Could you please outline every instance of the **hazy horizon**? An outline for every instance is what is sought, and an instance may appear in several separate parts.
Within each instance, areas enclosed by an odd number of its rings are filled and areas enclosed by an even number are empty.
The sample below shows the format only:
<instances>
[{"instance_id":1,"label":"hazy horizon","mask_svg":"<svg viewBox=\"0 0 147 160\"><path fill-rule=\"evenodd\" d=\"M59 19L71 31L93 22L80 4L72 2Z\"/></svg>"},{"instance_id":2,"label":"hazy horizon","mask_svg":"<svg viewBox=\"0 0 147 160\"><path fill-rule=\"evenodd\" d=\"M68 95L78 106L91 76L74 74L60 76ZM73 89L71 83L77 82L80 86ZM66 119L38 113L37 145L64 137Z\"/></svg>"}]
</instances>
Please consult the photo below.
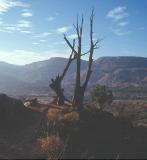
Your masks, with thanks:
<instances>
[{"instance_id":1,"label":"hazy horizon","mask_svg":"<svg viewBox=\"0 0 147 160\"><path fill-rule=\"evenodd\" d=\"M105 56L127 56L146 57L147 45L146 46L147 36L147 23L145 20L146 15L147 1L145 0L138 1L138 0L131 1L127 0L99 0L95 1L87 0L76 0L72 1L64 0L60 1L56 0L38 0L37 2L24 0L0 0L0 61L3 61L12 64L22 65L44 60L54 57L68 57L70 53L69 49L63 38L63 34L66 34L69 39L71 40L76 37L73 25L76 21L77 14L79 14L79 18L83 13L84 19L84 26L83 49L85 52L88 48L89 18L93 5L95 10L94 29L94 39L101 38L105 38L101 43L101 48L95 52L94 59Z\"/></svg>"},{"instance_id":2,"label":"hazy horizon","mask_svg":"<svg viewBox=\"0 0 147 160\"><path fill-rule=\"evenodd\" d=\"M40 62L47 61L54 58L59 58L68 59L68 57L61 57L57 56L55 57L50 57L47 59L35 61L29 63L21 64L17 64L13 63L9 62L11 63L4 61L0 61L0 63L6 63L12 65L22 66L27 65L34 63ZM100 56L102 57L98 57L95 59L93 60L95 61L100 58L109 58L107 57L112 58L122 57L133 58L143 58L147 59L147 57L143 56L145 57L141 56ZM88 63L88 60L86 59L82 59L83 61L87 61Z\"/></svg>"}]
</instances>

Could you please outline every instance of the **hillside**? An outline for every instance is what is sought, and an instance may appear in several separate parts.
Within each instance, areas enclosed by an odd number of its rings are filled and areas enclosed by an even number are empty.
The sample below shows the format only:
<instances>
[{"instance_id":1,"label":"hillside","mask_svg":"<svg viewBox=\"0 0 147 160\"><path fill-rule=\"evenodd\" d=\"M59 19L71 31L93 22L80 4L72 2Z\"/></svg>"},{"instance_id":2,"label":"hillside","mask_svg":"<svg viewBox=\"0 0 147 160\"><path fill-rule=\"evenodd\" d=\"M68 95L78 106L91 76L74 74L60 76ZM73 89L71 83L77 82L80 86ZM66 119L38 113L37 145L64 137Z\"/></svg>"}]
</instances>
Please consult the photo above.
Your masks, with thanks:
<instances>
[{"instance_id":1,"label":"hillside","mask_svg":"<svg viewBox=\"0 0 147 160\"><path fill-rule=\"evenodd\" d=\"M89 86L90 88L98 83L107 85L113 89L118 95L121 93L126 93L130 94L131 93L137 96L145 96L147 93L146 85L147 87L147 58L139 57L101 57L94 61L93 66L93 71L92 76L90 80ZM46 94L51 93L49 89L49 80L57 75L61 73L68 59L64 58L56 57L57 58L52 58L48 60L33 63L22 66L18 66L9 64L2 62L0 62L0 77L2 77L0 81L0 92L2 92L13 95L37 94ZM71 94L74 85L75 71L75 66L73 62L66 76L63 84L69 90L65 93ZM82 72L81 76L83 80L86 72L86 66L87 62L83 60L81 68Z\"/></svg>"},{"instance_id":2,"label":"hillside","mask_svg":"<svg viewBox=\"0 0 147 160\"><path fill-rule=\"evenodd\" d=\"M134 83L139 83L145 81L145 79L147 75L147 58L135 57L104 57L97 59L94 63L96 66L93 77L94 76L96 75L97 68L99 68L101 72L102 75L103 73L103 76L99 78L97 78L99 82L110 85L111 86L115 86L120 83Z\"/></svg>"},{"instance_id":3,"label":"hillside","mask_svg":"<svg viewBox=\"0 0 147 160\"><path fill-rule=\"evenodd\" d=\"M146 150L147 146L147 128L143 127L137 127L132 125L130 121L126 118L119 116L114 116L110 113L106 111L99 110L92 106L84 106L80 113L76 111L72 106L68 105L63 106L59 106L50 102L46 105L43 103L38 102L35 106L31 104L27 106L23 104L20 100L15 99L3 94L4 95L0 95L0 159L119 159L145 159L147 156Z\"/></svg>"}]
</instances>

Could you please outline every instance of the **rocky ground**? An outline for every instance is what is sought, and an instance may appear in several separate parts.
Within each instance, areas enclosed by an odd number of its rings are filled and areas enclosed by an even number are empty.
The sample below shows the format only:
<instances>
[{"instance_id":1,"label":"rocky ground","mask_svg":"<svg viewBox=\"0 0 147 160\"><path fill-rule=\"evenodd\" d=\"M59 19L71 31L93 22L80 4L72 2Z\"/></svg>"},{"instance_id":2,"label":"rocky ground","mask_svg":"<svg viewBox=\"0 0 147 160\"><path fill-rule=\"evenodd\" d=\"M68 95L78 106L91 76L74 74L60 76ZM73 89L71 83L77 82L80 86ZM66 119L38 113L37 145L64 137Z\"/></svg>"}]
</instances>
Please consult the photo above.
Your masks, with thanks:
<instances>
[{"instance_id":1,"label":"rocky ground","mask_svg":"<svg viewBox=\"0 0 147 160\"><path fill-rule=\"evenodd\" d=\"M80 114L72 109L69 105L59 106L52 103L52 99L46 99L43 104L43 100L42 100L34 106L29 104L28 102L25 102L25 105L19 101L9 97L5 95L0 95L0 111L1 115L0 120L3 123L0 123L0 159L17 159L21 159L46 158L51 159L55 158L59 159L64 158L111 158L115 159L126 158L147 158L147 154L146 150L147 146L147 130L144 126L138 127L134 127L129 120L123 116L118 115L114 112L120 102L114 102L113 106L113 114L105 111L100 111L94 108L86 107ZM120 114L122 114L123 110L119 109Z\"/></svg>"}]
</instances>

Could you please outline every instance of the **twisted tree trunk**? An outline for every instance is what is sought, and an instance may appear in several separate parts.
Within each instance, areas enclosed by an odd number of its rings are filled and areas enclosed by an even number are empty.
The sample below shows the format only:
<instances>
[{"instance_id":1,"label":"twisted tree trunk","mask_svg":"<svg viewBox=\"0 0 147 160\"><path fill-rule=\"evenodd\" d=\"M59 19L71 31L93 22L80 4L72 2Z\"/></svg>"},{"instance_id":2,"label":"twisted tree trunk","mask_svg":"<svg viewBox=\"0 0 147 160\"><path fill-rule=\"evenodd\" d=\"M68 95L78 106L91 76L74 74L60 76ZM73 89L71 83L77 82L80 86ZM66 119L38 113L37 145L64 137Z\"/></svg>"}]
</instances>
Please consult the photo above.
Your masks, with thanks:
<instances>
[{"instance_id":1,"label":"twisted tree trunk","mask_svg":"<svg viewBox=\"0 0 147 160\"><path fill-rule=\"evenodd\" d=\"M72 103L73 107L74 107L79 111L81 111L82 107L83 107L84 95L86 89L91 75L92 71L93 56L94 50L100 48L96 46L100 41L101 40L97 40L94 44L93 37L93 24L94 12L93 10L90 19L90 48L88 52L84 53L82 53L82 41L83 23L83 16L81 22L81 23L79 26L78 17L77 18L77 22L76 27L74 24L74 26L76 30L77 37L78 43L77 51L72 47L70 43L66 37L65 35L64 38L65 40L69 46L73 51L76 55L76 63L77 61L76 70L76 81L75 86L74 95ZM80 74L81 66L81 57L87 54L88 54L89 54L89 58L87 71L86 78L83 84L82 86L81 84Z\"/></svg>"},{"instance_id":2,"label":"twisted tree trunk","mask_svg":"<svg viewBox=\"0 0 147 160\"><path fill-rule=\"evenodd\" d=\"M52 83L51 82L50 86L54 91L56 94L58 98L58 104L60 105L64 104L64 101L67 100L63 93L64 90L63 89L61 83L64 77L68 70L71 63L75 58L76 60L76 78L75 85L74 94L72 102L72 106L76 108L77 110L81 111L82 107L83 107L84 95L86 89L92 72L93 54L95 49L98 49L97 45L100 41L101 40L97 40L95 43L93 40L93 24L94 12L92 9L92 13L90 19L90 48L86 53L82 53L82 43L83 25L83 16L81 22L81 23L79 26L78 17L77 18L77 22L76 27L74 24L75 30L76 28L77 42L77 49L75 49L75 40L73 40L73 46L67 38L65 34L64 37L64 39L72 51L64 70L61 76L58 75L55 79L51 79ZM81 84L81 77L80 73L81 69L81 57L87 54L88 54L89 54L89 58L88 63L87 72L85 80L83 84Z\"/></svg>"},{"instance_id":3,"label":"twisted tree trunk","mask_svg":"<svg viewBox=\"0 0 147 160\"><path fill-rule=\"evenodd\" d=\"M50 88L54 91L56 95L58 100L57 101L58 105L63 105L65 100L70 102L64 95L64 89L62 87L62 81L64 78L68 70L70 65L75 58L73 50L72 50L71 54L66 65L64 70L62 74L57 76L55 79L51 79L51 81ZM75 45L75 40L73 40L73 47L72 45L73 49Z\"/></svg>"}]
</instances>

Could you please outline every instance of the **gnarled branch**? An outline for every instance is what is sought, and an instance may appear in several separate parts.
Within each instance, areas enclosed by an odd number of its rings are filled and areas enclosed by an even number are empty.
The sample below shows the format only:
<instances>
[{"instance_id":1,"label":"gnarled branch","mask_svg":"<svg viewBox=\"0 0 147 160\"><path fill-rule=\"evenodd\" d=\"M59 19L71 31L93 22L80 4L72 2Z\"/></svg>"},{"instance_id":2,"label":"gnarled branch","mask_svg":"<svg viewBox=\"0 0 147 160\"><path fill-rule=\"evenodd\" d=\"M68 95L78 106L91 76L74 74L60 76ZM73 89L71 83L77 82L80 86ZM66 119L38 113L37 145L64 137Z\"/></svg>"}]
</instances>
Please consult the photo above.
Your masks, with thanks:
<instances>
[{"instance_id":1,"label":"gnarled branch","mask_svg":"<svg viewBox=\"0 0 147 160\"><path fill-rule=\"evenodd\" d=\"M66 74L68 70L70 65L72 62L76 57L77 56L74 56L75 41L74 39L73 42L72 48L73 48L70 55L67 63L62 74L60 76L59 73L55 79L53 79L52 77L50 86L52 89L52 91L53 89L59 99L60 103L62 101L63 104L65 99L66 101L70 102L64 95L63 93L64 89L62 88L61 83Z\"/></svg>"},{"instance_id":2,"label":"gnarled branch","mask_svg":"<svg viewBox=\"0 0 147 160\"><path fill-rule=\"evenodd\" d=\"M94 10L92 10L92 13L90 19L90 47L89 54L90 52L89 57L88 66L87 73L86 77L85 82L84 82L82 87L85 93L85 90L88 84L92 71L93 56L94 50L100 48L96 45L101 41L101 39L97 40L94 44L93 37L93 24L94 14Z\"/></svg>"}]
</instances>

